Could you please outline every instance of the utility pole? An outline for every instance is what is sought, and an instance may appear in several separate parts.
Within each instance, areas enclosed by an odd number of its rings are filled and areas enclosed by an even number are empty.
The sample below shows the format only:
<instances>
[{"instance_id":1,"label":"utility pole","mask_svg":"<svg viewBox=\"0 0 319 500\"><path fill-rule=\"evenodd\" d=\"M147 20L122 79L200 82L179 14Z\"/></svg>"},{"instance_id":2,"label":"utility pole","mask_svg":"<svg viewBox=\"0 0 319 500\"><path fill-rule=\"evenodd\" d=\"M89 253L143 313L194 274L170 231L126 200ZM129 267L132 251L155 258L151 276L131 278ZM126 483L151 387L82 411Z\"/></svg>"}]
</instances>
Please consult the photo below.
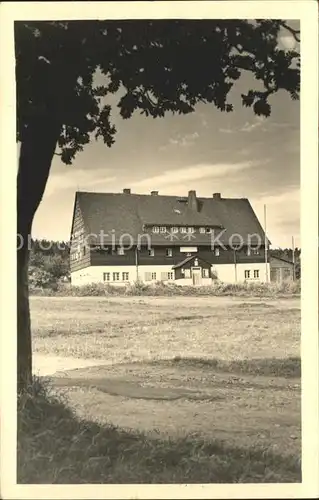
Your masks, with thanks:
<instances>
[{"instance_id":1,"label":"utility pole","mask_svg":"<svg viewBox=\"0 0 319 500\"><path fill-rule=\"evenodd\" d=\"M292 251L293 267L293 281L295 281L295 275L296 277L295 268L295 251L294 238L292 235Z\"/></svg>"},{"instance_id":2,"label":"utility pole","mask_svg":"<svg viewBox=\"0 0 319 500\"><path fill-rule=\"evenodd\" d=\"M236 248L234 248L233 251L234 263L235 279L235 283L237 283L237 263Z\"/></svg>"},{"instance_id":3,"label":"utility pole","mask_svg":"<svg viewBox=\"0 0 319 500\"><path fill-rule=\"evenodd\" d=\"M135 251L135 257L136 273L136 282L140 281L139 280L139 273L138 266L139 268L138 259L138 244L136 244Z\"/></svg>"},{"instance_id":4,"label":"utility pole","mask_svg":"<svg viewBox=\"0 0 319 500\"><path fill-rule=\"evenodd\" d=\"M268 246L267 231L266 226L267 222L266 213L266 205L264 205L264 224L265 242L265 260L266 274L265 272L266 278L266 283L268 283Z\"/></svg>"}]
</instances>

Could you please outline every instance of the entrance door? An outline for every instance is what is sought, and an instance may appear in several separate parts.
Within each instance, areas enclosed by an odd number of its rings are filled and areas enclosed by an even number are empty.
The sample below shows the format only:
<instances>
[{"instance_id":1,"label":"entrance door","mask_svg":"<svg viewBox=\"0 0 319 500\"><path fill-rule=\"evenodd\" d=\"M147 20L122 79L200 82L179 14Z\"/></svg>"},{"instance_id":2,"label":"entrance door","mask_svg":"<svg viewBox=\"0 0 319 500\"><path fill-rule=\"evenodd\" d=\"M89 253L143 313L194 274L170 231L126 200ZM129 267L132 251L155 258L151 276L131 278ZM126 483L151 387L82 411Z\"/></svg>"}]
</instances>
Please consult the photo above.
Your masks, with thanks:
<instances>
[{"instance_id":1,"label":"entrance door","mask_svg":"<svg viewBox=\"0 0 319 500\"><path fill-rule=\"evenodd\" d=\"M202 281L202 271L200 267L192 268L192 277L193 285L196 286L201 285Z\"/></svg>"},{"instance_id":2,"label":"entrance door","mask_svg":"<svg viewBox=\"0 0 319 500\"><path fill-rule=\"evenodd\" d=\"M270 271L270 281L275 282L279 282L281 281L280 276L280 268L271 268Z\"/></svg>"}]
</instances>

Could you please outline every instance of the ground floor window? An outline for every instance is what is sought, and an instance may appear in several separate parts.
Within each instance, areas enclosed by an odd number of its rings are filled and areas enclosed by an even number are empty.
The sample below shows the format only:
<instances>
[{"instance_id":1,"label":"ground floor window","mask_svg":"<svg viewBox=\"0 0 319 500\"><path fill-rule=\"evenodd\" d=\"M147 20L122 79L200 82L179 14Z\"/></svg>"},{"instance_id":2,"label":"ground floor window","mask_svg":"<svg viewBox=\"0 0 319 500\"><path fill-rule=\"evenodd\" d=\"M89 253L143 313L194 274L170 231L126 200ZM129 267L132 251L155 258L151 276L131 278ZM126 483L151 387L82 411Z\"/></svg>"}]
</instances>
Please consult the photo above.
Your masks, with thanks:
<instances>
[{"instance_id":1,"label":"ground floor window","mask_svg":"<svg viewBox=\"0 0 319 500\"><path fill-rule=\"evenodd\" d=\"M129 273L127 272L122 272L122 280L125 281L129 281Z\"/></svg>"},{"instance_id":2,"label":"ground floor window","mask_svg":"<svg viewBox=\"0 0 319 500\"><path fill-rule=\"evenodd\" d=\"M245 270L244 273L245 279L249 279L250 277L250 270Z\"/></svg>"},{"instance_id":3,"label":"ground floor window","mask_svg":"<svg viewBox=\"0 0 319 500\"><path fill-rule=\"evenodd\" d=\"M156 272L152 272L151 274L151 278L152 280L156 280Z\"/></svg>"},{"instance_id":4,"label":"ground floor window","mask_svg":"<svg viewBox=\"0 0 319 500\"><path fill-rule=\"evenodd\" d=\"M104 274L103 272L103 281L110 281L110 274L109 272L105 272Z\"/></svg>"},{"instance_id":5,"label":"ground floor window","mask_svg":"<svg viewBox=\"0 0 319 500\"><path fill-rule=\"evenodd\" d=\"M209 278L209 270L207 269L203 269L203 277L205 278Z\"/></svg>"},{"instance_id":6,"label":"ground floor window","mask_svg":"<svg viewBox=\"0 0 319 500\"><path fill-rule=\"evenodd\" d=\"M120 279L120 273L118 272L113 272L113 281L119 281Z\"/></svg>"},{"instance_id":7,"label":"ground floor window","mask_svg":"<svg viewBox=\"0 0 319 500\"><path fill-rule=\"evenodd\" d=\"M259 278L259 270L254 270L254 278Z\"/></svg>"},{"instance_id":8,"label":"ground floor window","mask_svg":"<svg viewBox=\"0 0 319 500\"><path fill-rule=\"evenodd\" d=\"M174 272L168 272L168 280L174 280Z\"/></svg>"}]
</instances>

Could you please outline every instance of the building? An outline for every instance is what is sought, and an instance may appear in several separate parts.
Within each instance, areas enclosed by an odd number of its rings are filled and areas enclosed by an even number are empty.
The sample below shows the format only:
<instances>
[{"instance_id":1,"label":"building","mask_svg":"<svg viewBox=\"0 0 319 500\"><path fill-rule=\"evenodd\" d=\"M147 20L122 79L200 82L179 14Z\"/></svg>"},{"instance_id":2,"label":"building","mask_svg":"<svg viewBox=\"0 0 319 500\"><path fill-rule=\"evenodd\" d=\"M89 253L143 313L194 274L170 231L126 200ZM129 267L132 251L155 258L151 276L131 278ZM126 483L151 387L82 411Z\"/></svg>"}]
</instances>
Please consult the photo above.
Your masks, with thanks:
<instances>
[{"instance_id":1,"label":"building","mask_svg":"<svg viewBox=\"0 0 319 500\"><path fill-rule=\"evenodd\" d=\"M269 260L270 266L270 281L273 282L281 283L285 281L294 281L294 263L284 258L276 256L271 256Z\"/></svg>"},{"instance_id":2,"label":"building","mask_svg":"<svg viewBox=\"0 0 319 500\"><path fill-rule=\"evenodd\" d=\"M71 277L71 284L78 285L96 282L105 282L118 285L139 280L148 283L159 281L198 285L209 284L216 280L225 282L262 281L268 280L270 268L265 258L265 234L248 200L224 198L218 192L207 198L197 197L196 191L189 191L188 196L162 196L155 190L148 195L132 194L130 189L124 189L122 193L104 193L76 192L72 220L70 257Z\"/></svg>"}]
</instances>

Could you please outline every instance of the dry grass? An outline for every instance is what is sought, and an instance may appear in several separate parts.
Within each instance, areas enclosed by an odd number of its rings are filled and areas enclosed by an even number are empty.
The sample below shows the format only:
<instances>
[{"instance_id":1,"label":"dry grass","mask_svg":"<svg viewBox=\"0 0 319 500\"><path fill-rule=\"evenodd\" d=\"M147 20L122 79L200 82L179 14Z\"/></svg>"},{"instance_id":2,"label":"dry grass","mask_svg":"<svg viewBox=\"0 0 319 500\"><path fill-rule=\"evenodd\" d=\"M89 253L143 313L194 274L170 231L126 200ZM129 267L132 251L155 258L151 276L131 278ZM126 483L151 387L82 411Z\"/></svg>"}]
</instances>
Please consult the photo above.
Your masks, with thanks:
<instances>
[{"instance_id":1,"label":"dry grass","mask_svg":"<svg viewBox=\"0 0 319 500\"><path fill-rule=\"evenodd\" d=\"M261 358L287 358L300 356L300 312L298 299L289 299L264 302L260 300L243 302L239 299L216 297L203 298L187 297L97 298L52 298L33 297L31 303L34 338L33 347L35 352L83 358L98 358L110 362L125 362L172 358L176 356L185 357L216 358L222 360L237 360Z\"/></svg>"},{"instance_id":2,"label":"dry grass","mask_svg":"<svg viewBox=\"0 0 319 500\"><path fill-rule=\"evenodd\" d=\"M175 439L151 438L142 433L127 432L110 425L100 425L94 422L78 418L62 401L36 380L29 393L23 395L19 400L18 427L18 456L17 483L32 484L139 483L257 483L296 482L300 481L300 460L292 455L286 456L263 449L232 447L216 440L202 440L193 436Z\"/></svg>"},{"instance_id":3,"label":"dry grass","mask_svg":"<svg viewBox=\"0 0 319 500\"><path fill-rule=\"evenodd\" d=\"M19 473L21 482L167 482L300 482L300 451L301 443L300 420L300 305L298 299L243 299L227 297L33 297L31 301L34 353L43 356L69 356L100 361L104 365L72 370L51 380L59 400L40 389L20 402L20 444ZM66 406L60 403L61 396L66 397Z\"/></svg>"},{"instance_id":4,"label":"dry grass","mask_svg":"<svg viewBox=\"0 0 319 500\"><path fill-rule=\"evenodd\" d=\"M290 281L279 283L274 282L268 283L255 282L231 283L225 283L217 281L210 285L196 287L192 286L180 286L173 283L164 284L163 282L159 282L148 284L141 282L136 282L122 287L114 286L106 283L94 283L81 286L72 286L69 284L58 284L53 288L31 288L31 294L41 296L71 296L75 297L98 296L182 296L216 296L265 297L300 296L301 288L300 280L294 282Z\"/></svg>"}]
</instances>

